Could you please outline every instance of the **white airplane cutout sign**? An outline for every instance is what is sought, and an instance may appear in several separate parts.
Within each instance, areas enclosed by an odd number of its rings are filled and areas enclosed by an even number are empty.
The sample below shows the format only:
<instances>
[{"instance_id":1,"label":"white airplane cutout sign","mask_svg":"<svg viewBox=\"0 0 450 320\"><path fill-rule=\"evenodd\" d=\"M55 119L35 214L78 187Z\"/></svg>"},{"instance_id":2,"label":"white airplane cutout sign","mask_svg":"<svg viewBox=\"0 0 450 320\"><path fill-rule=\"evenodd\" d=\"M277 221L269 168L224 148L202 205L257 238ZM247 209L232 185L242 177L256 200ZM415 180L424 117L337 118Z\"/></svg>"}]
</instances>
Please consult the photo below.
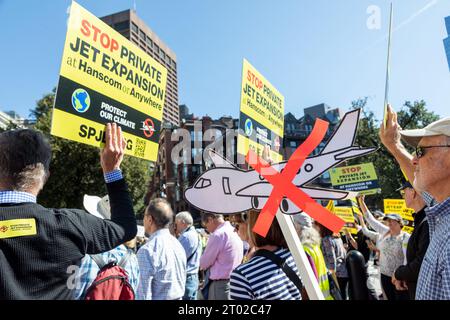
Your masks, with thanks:
<instances>
[{"instance_id":1,"label":"white airplane cutout sign","mask_svg":"<svg viewBox=\"0 0 450 320\"><path fill-rule=\"evenodd\" d=\"M221 214L235 214L251 209L262 210L274 187L254 170L243 170L238 168L231 162L210 149L209 154L215 167L202 174L195 182L192 187L185 190L185 198L190 204L203 211ZM292 183L299 188L313 199L330 200L343 200L353 198L358 194L354 192L313 187L307 185L327 170L339 164L348 159L368 154L374 152L377 148L364 148L354 145L360 113L360 108L346 114L328 142L319 155L309 157L305 160ZM292 202L284 197L280 204L280 211L286 214L296 214L302 211ZM288 162L287 161L271 165L276 171L280 172Z\"/></svg>"}]
</instances>

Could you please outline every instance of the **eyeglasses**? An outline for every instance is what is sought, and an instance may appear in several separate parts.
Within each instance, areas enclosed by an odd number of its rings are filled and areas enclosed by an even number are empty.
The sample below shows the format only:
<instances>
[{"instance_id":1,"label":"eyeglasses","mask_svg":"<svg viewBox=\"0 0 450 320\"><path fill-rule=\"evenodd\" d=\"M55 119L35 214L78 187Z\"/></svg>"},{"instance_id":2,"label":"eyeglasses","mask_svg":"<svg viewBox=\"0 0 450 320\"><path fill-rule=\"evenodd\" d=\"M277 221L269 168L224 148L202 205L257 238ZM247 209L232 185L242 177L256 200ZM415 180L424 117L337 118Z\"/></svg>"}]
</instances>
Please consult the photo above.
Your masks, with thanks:
<instances>
[{"instance_id":1,"label":"eyeglasses","mask_svg":"<svg viewBox=\"0 0 450 320\"><path fill-rule=\"evenodd\" d=\"M415 154L418 159L424 156L425 154L425 149L434 148L443 148L450 147L450 145L439 145L435 146L417 146L415 149Z\"/></svg>"}]
</instances>

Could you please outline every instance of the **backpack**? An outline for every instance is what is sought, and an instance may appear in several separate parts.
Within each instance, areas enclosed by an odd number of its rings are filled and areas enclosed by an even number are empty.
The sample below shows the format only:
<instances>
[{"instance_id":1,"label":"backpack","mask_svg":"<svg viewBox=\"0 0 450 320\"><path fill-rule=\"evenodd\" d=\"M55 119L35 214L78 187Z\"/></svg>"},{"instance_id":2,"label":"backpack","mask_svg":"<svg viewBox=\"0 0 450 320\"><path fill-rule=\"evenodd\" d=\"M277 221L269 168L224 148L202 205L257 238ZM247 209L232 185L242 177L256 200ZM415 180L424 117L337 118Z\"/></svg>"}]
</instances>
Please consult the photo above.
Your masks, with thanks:
<instances>
[{"instance_id":1,"label":"backpack","mask_svg":"<svg viewBox=\"0 0 450 320\"><path fill-rule=\"evenodd\" d=\"M105 263L100 255L94 255L90 256L100 269L94 281L87 289L84 299L87 300L135 300L135 293L129 281L124 267L130 254L128 251L127 253L118 263L116 262Z\"/></svg>"}]
</instances>

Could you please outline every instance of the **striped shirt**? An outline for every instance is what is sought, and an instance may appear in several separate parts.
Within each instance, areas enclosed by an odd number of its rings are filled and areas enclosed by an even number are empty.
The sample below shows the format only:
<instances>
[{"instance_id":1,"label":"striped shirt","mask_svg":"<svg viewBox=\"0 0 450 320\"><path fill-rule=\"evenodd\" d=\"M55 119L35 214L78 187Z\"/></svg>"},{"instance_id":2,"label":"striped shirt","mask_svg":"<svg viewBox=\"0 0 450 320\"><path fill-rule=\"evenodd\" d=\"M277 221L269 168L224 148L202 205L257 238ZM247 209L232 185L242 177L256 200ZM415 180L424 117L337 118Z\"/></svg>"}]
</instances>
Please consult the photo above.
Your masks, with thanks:
<instances>
[{"instance_id":1,"label":"striped shirt","mask_svg":"<svg viewBox=\"0 0 450 320\"><path fill-rule=\"evenodd\" d=\"M429 227L430 243L421 266L416 291L416 300L450 300L450 197L444 201L434 206L425 209L428 220Z\"/></svg>"},{"instance_id":2,"label":"striped shirt","mask_svg":"<svg viewBox=\"0 0 450 320\"><path fill-rule=\"evenodd\" d=\"M277 266L270 260L264 257L258 256L254 256L248 262L237 267L232 273L230 279L230 295L232 300L301 300L301 295L299 291L292 281L291 282L282 269ZM283 259L287 257L287 263L298 275L298 271L291 253L286 249L279 249L273 253Z\"/></svg>"}]
</instances>

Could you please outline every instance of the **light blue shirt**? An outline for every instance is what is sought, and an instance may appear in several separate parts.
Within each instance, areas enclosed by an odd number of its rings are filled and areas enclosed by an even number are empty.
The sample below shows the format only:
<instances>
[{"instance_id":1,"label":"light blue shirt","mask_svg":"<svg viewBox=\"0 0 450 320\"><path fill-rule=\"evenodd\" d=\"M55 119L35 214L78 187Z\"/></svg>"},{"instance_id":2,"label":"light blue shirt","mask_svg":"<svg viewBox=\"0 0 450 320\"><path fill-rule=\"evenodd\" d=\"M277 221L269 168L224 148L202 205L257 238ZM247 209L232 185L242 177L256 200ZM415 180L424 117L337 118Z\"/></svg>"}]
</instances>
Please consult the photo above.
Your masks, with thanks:
<instances>
[{"instance_id":1,"label":"light blue shirt","mask_svg":"<svg viewBox=\"0 0 450 320\"><path fill-rule=\"evenodd\" d=\"M137 293L137 300L174 300L181 299L185 293L186 273L186 254L181 244L176 238L172 236L166 227L157 231L150 236L146 244L139 249L137 255L140 271L140 278Z\"/></svg>"},{"instance_id":2,"label":"light blue shirt","mask_svg":"<svg viewBox=\"0 0 450 320\"><path fill-rule=\"evenodd\" d=\"M9 190L7 191L0 191L0 203L16 204L21 203L36 203L36 197L32 194L24 192L15 191L11 191Z\"/></svg>"},{"instance_id":3,"label":"light blue shirt","mask_svg":"<svg viewBox=\"0 0 450 320\"><path fill-rule=\"evenodd\" d=\"M431 207L425 209L426 214L428 219L430 242L421 266L416 291L416 300L450 300L450 209L450 197L443 202Z\"/></svg>"},{"instance_id":4,"label":"light blue shirt","mask_svg":"<svg viewBox=\"0 0 450 320\"><path fill-rule=\"evenodd\" d=\"M187 259L188 259L186 269L187 274L198 274L199 270L200 259L202 251L201 241L198 233L192 225L183 231L178 238L179 241L183 247L185 251Z\"/></svg>"}]
</instances>

